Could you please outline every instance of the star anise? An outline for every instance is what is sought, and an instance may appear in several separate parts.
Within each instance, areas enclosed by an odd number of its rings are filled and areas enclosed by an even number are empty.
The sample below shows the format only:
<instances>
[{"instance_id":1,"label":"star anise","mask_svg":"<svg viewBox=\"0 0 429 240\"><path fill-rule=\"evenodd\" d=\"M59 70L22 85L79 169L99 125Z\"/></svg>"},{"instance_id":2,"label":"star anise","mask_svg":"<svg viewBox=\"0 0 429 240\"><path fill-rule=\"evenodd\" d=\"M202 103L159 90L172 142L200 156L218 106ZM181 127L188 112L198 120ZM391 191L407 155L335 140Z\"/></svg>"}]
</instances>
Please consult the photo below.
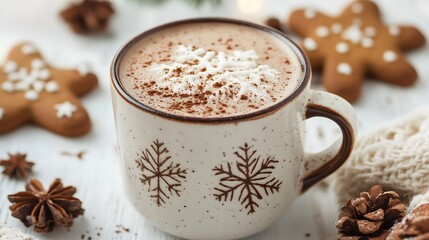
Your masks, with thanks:
<instances>
[{"instance_id":1,"label":"star anise","mask_svg":"<svg viewBox=\"0 0 429 240\"><path fill-rule=\"evenodd\" d=\"M13 204L10 208L13 217L20 219L23 224L28 227L33 223L35 232L46 233L52 231L57 224L64 227L71 227L73 224L73 218L83 214L85 210L81 208L82 202L73 196L76 192L76 188L71 186L64 187L60 179L55 179L47 191L46 192L40 181L33 179L28 182L26 186L26 191L11 195L8 196L9 201L13 203ZM29 215L32 218L28 218Z\"/></svg>"},{"instance_id":2,"label":"star anise","mask_svg":"<svg viewBox=\"0 0 429 240\"><path fill-rule=\"evenodd\" d=\"M11 177L24 178L28 173L32 172L32 168L34 164L33 162L30 162L26 160L27 155L18 153L14 154L8 154L10 159L0 160L0 166L1 166L5 167L2 173Z\"/></svg>"},{"instance_id":3,"label":"star anise","mask_svg":"<svg viewBox=\"0 0 429 240\"><path fill-rule=\"evenodd\" d=\"M100 32L105 30L108 24L110 18L114 12L111 2L107 1L93 0L83 0L82 2L72 5L64 10L60 13L61 17L70 25L73 31L80 34L81 33Z\"/></svg>"}]
</instances>

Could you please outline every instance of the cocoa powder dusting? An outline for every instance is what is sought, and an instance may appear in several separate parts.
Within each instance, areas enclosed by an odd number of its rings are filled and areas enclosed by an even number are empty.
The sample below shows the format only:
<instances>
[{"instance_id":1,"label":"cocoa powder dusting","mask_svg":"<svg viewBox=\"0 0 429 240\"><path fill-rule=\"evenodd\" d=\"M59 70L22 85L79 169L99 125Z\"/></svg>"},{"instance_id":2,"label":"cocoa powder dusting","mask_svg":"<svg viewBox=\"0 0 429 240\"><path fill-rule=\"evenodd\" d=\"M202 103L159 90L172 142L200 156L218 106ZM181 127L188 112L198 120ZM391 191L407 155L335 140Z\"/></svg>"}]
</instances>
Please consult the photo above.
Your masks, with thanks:
<instances>
[{"instance_id":1,"label":"cocoa powder dusting","mask_svg":"<svg viewBox=\"0 0 429 240\"><path fill-rule=\"evenodd\" d=\"M225 72L231 72L237 81L220 78L213 65L207 61L211 57L205 53L201 53L201 61L189 55L180 55L184 59L181 65L171 65L176 62L177 56L175 52L180 45L189 46L192 50L197 52L201 50L218 52L222 51L227 55L236 54L236 50L243 51L253 50L258 52L259 59L256 66L260 64L271 67L270 63L274 63L282 67L293 64L288 58L277 53L284 51L277 45L277 41L272 41L270 37L255 37L254 32L246 32L246 28L239 31L235 29L222 26L221 31L216 32L215 38L210 39L204 44L196 44L195 41L201 41L201 37L192 38L192 28L176 32L172 35L164 34L152 36L141 43L128 63L128 67L123 76L133 81L128 88L133 90L143 104L153 105L152 107L172 113L196 116L225 116L243 113L264 107L268 103L275 102L280 99L279 92L283 89L271 91L272 78L270 74L260 75L259 80L256 84L254 78L245 75L240 78L241 70L226 69ZM156 71L166 74L166 76L179 79L178 83L174 85L159 82L157 76L152 73L154 66L160 66ZM240 80L248 82L244 89L257 89L269 93L261 99L256 91L240 91ZM281 69L275 68L283 74L292 74L291 67ZM197 80L190 85L181 83L183 77L183 83L192 78ZM243 36L251 37L252 42L242 42ZM205 36L212 36L215 31L210 29ZM208 29L209 24L203 24L201 29ZM243 63L243 67L248 66L253 60ZM180 87L185 91L179 92L173 90ZM282 80L291 75L282 75Z\"/></svg>"}]
</instances>

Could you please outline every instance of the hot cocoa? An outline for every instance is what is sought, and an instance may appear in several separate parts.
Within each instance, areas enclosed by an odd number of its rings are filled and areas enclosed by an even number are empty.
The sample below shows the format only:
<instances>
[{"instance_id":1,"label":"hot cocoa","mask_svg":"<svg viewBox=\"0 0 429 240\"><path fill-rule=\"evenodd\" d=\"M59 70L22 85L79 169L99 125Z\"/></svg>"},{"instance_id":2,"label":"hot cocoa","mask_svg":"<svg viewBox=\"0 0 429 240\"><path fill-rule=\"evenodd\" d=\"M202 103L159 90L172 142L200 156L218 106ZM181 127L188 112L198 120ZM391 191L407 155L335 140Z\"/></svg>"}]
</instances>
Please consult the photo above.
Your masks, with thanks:
<instances>
[{"instance_id":1,"label":"hot cocoa","mask_svg":"<svg viewBox=\"0 0 429 240\"><path fill-rule=\"evenodd\" d=\"M271 106L289 96L297 87L301 81L302 69L299 60L293 51L280 37L256 28L230 23L206 23L182 24L162 29L142 39L129 49L122 60L120 66L120 79L124 87L135 99L152 108L177 115L208 118L217 117L225 117L249 113Z\"/></svg>"}]
</instances>

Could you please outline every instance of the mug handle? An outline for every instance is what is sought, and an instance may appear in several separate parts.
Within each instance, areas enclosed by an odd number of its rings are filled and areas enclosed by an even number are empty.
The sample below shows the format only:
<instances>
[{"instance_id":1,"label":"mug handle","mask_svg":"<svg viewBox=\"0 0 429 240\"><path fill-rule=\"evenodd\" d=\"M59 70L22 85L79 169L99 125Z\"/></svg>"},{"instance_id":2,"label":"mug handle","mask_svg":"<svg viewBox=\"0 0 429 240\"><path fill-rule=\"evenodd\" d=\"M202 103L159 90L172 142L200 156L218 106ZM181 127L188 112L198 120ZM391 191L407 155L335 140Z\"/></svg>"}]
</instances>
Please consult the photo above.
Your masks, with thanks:
<instances>
[{"instance_id":1,"label":"mug handle","mask_svg":"<svg viewBox=\"0 0 429 240\"><path fill-rule=\"evenodd\" d=\"M343 165L350 155L353 147L355 138L357 131L357 118L354 110L350 103L339 96L326 92L310 90L310 96L305 111L305 119L309 119L313 117L322 117L330 119L340 127L342 134L342 141L341 138L325 150L319 153L315 154L306 153L304 159L305 164L304 169L304 176L302 188L302 192L306 191L312 186L325 178L337 170Z\"/></svg>"}]
</instances>

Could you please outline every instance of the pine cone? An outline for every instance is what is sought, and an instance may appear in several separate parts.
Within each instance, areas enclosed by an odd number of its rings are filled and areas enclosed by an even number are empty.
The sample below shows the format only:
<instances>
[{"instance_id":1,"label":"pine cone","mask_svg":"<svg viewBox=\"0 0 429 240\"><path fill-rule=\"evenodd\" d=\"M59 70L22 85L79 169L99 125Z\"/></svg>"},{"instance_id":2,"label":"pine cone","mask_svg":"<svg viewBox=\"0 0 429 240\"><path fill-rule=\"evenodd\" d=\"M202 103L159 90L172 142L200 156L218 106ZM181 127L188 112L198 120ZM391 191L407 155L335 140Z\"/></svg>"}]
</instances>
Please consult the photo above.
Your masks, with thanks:
<instances>
[{"instance_id":1,"label":"pine cone","mask_svg":"<svg viewBox=\"0 0 429 240\"><path fill-rule=\"evenodd\" d=\"M280 31L284 33L288 33L289 31L289 30L279 19L274 17L271 17L265 20L265 25L266 25Z\"/></svg>"},{"instance_id":2,"label":"pine cone","mask_svg":"<svg viewBox=\"0 0 429 240\"><path fill-rule=\"evenodd\" d=\"M387 239L390 240L402 240L406 239L421 240L429 240L429 204L425 204L418 207L405 217L403 221L395 226L391 233Z\"/></svg>"},{"instance_id":3,"label":"pine cone","mask_svg":"<svg viewBox=\"0 0 429 240\"><path fill-rule=\"evenodd\" d=\"M71 5L71 6L64 10L60 13L61 17L70 25L73 31L80 34L81 33L100 32L105 30L108 24L110 18L114 12L112 5L109 1L89 0L84 0L80 3Z\"/></svg>"},{"instance_id":4,"label":"pine cone","mask_svg":"<svg viewBox=\"0 0 429 240\"><path fill-rule=\"evenodd\" d=\"M342 240L351 239L363 239L385 239L389 233L389 230L395 223L400 221L405 215L405 206L401 201L398 194L393 191L382 192L382 186L376 185L371 188L369 192L361 192L359 198L353 200L349 199L346 205L343 207L336 226L339 230L339 235L338 239Z\"/></svg>"}]
</instances>

